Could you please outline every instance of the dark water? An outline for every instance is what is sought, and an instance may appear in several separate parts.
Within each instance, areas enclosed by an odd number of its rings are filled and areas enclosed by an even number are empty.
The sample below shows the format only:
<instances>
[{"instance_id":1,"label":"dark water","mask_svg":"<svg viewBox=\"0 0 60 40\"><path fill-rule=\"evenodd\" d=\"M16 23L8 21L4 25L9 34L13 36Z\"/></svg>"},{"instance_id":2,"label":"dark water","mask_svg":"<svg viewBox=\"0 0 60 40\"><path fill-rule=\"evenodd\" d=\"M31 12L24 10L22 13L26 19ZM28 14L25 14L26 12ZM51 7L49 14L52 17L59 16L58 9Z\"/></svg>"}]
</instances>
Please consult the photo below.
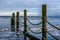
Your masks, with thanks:
<instances>
[{"instance_id":1,"label":"dark water","mask_svg":"<svg viewBox=\"0 0 60 40\"><path fill-rule=\"evenodd\" d=\"M23 26L20 26L21 30L20 32L20 36L18 37L16 37L16 32L12 32L10 31L11 27L10 23L11 25L10 21L11 23L11 19L10 18L12 17L8 16L4 16L6 17L3 16L1 17L0 18L0 38L1 36L0 40L23 40L23 35L21 31L23 31ZM60 17L55 17L57 16L54 17L50 16L52 17L47 17L47 20L52 24L58 27L60 27ZM28 18L32 23L36 24L42 21L41 17L28 17ZM60 40L60 30L57 30L49 32L50 33L54 36L56 37ZM38 38L41 39L42 37L42 33L40 34L35 34L31 32L29 32L29 34L33 35ZM43 25L37 25L39 26L32 25L28 22L26 23L30 26L28 27L35 28L39 28ZM55 38L51 37L48 33L47 35L47 40L55 40ZM49 30L51 26L48 24L47 25L47 29ZM23 22L23 17L20 17L20 21ZM36 30L39 31L37 29L33 29L33 31ZM5 29L6 31L3 30ZM1 31L2 29L3 31ZM37 31L35 31L35 32L36 32ZM22 34L22 35L21 36L21 34Z\"/></svg>"}]
</instances>

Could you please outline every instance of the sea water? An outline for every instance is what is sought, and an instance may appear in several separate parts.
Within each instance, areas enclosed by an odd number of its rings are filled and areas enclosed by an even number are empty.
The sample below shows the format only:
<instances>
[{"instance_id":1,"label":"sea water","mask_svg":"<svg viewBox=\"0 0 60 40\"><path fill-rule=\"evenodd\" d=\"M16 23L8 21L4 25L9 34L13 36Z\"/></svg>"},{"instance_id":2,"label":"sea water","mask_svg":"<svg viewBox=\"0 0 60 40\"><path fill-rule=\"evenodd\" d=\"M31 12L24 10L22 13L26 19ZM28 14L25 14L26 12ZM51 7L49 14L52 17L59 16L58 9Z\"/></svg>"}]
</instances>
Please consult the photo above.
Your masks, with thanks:
<instances>
[{"instance_id":1,"label":"sea water","mask_svg":"<svg viewBox=\"0 0 60 40\"><path fill-rule=\"evenodd\" d=\"M23 40L24 37L23 34L21 35L21 31L25 30L23 28L24 28L24 26L22 26L21 25L19 26L20 27L20 36L19 37L14 37L14 36L17 36L15 35L16 34L16 32L11 32L11 17L10 16L2 16L2 17L0 17L0 40ZM60 17L47 17L47 19L50 23L59 28L60 27ZM29 19L30 22L34 24L37 24L42 21L41 17L36 16L36 17L27 17ZM42 24L39 25L33 25L31 24L27 21L27 25L28 25L28 27L30 27L30 28L37 28L37 29L32 29L32 31L34 31L34 32L39 32L39 30L41 30L42 27ZM51 31L49 33L51 33L52 35L55 36L56 38L60 40L60 30ZM28 31L30 35L30 34L40 39L42 39L42 33L38 34L32 33L31 31ZM47 32L47 40L55 40L56 39L50 36ZM22 24L22 23L24 23L24 18L23 17L20 17L20 23ZM47 23L47 30L51 29L51 27L54 28L48 24L48 23L46 22ZM39 28L40 28L40 29ZM39 29L39 30L38 30ZM21 36L21 37L20 37ZM28 40L29 40L29 39Z\"/></svg>"}]
</instances>

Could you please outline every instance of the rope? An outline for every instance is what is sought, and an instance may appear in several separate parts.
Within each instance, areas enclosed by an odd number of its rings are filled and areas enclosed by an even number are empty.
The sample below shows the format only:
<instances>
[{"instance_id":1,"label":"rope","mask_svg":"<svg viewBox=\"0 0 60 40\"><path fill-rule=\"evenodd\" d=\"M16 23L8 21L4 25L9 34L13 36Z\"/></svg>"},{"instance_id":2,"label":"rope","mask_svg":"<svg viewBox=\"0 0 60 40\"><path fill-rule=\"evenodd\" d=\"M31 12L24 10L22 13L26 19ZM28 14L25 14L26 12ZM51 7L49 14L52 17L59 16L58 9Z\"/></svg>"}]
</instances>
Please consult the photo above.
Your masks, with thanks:
<instances>
[{"instance_id":1,"label":"rope","mask_svg":"<svg viewBox=\"0 0 60 40\"><path fill-rule=\"evenodd\" d=\"M48 25L49 23L50 25L58 30L60 30L60 29L53 25L48 21L47 20Z\"/></svg>"},{"instance_id":2,"label":"rope","mask_svg":"<svg viewBox=\"0 0 60 40\"><path fill-rule=\"evenodd\" d=\"M47 30L47 32L49 35L57 40L60 40L55 37L56 36L51 35Z\"/></svg>"},{"instance_id":3,"label":"rope","mask_svg":"<svg viewBox=\"0 0 60 40\"><path fill-rule=\"evenodd\" d=\"M21 22L20 20L20 25L23 26L24 26L24 22Z\"/></svg>"},{"instance_id":4,"label":"rope","mask_svg":"<svg viewBox=\"0 0 60 40\"><path fill-rule=\"evenodd\" d=\"M28 27L27 27L31 32L35 34L39 34L43 32L34 32Z\"/></svg>"},{"instance_id":5,"label":"rope","mask_svg":"<svg viewBox=\"0 0 60 40\"><path fill-rule=\"evenodd\" d=\"M23 26L25 25L21 24L19 25Z\"/></svg>"},{"instance_id":6,"label":"rope","mask_svg":"<svg viewBox=\"0 0 60 40\"><path fill-rule=\"evenodd\" d=\"M20 21L20 23L24 24L25 23Z\"/></svg>"},{"instance_id":7,"label":"rope","mask_svg":"<svg viewBox=\"0 0 60 40\"><path fill-rule=\"evenodd\" d=\"M43 22L40 22L37 24L32 23L28 20L30 19L27 19L28 22L33 25L39 25Z\"/></svg>"}]
</instances>

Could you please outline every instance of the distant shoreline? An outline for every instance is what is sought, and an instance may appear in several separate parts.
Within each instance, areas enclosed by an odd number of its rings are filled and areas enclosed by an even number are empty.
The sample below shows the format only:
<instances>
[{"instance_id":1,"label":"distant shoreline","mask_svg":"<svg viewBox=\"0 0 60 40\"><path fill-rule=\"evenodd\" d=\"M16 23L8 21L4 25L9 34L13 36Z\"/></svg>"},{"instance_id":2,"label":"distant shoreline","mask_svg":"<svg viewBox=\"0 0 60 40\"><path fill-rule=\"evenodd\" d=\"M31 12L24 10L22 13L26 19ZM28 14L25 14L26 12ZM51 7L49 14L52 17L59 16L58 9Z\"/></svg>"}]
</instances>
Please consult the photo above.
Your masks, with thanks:
<instances>
[{"instance_id":1,"label":"distant shoreline","mask_svg":"<svg viewBox=\"0 0 60 40\"><path fill-rule=\"evenodd\" d=\"M60 19L60 16L47 16L47 18L53 18ZM29 18L42 18L42 16L26 16ZM0 16L0 18L7 18L7 17L11 18L11 16ZM24 16L19 16L22 18L24 18Z\"/></svg>"}]
</instances>

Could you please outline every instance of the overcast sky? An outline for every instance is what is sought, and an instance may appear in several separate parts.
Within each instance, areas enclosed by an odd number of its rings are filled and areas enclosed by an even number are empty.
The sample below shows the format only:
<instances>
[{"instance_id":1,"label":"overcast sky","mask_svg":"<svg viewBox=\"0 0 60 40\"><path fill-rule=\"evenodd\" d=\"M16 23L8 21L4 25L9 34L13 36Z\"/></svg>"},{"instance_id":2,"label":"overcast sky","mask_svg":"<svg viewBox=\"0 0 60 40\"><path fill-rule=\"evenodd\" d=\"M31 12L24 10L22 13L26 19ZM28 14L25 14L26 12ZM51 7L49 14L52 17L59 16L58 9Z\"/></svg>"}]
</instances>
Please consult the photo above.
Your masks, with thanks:
<instances>
[{"instance_id":1,"label":"overcast sky","mask_svg":"<svg viewBox=\"0 0 60 40\"><path fill-rule=\"evenodd\" d=\"M5 15L11 15L12 11L13 12L19 11L22 16L23 14L23 10L26 9L27 9L28 13L27 12L28 16L34 15L32 16L39 16L43 13L41 13L42 8L41 10L42 4L47 4L47 15L60 15L60 0L0 0L0 16Z\"/></svg>"}]
</instances>

